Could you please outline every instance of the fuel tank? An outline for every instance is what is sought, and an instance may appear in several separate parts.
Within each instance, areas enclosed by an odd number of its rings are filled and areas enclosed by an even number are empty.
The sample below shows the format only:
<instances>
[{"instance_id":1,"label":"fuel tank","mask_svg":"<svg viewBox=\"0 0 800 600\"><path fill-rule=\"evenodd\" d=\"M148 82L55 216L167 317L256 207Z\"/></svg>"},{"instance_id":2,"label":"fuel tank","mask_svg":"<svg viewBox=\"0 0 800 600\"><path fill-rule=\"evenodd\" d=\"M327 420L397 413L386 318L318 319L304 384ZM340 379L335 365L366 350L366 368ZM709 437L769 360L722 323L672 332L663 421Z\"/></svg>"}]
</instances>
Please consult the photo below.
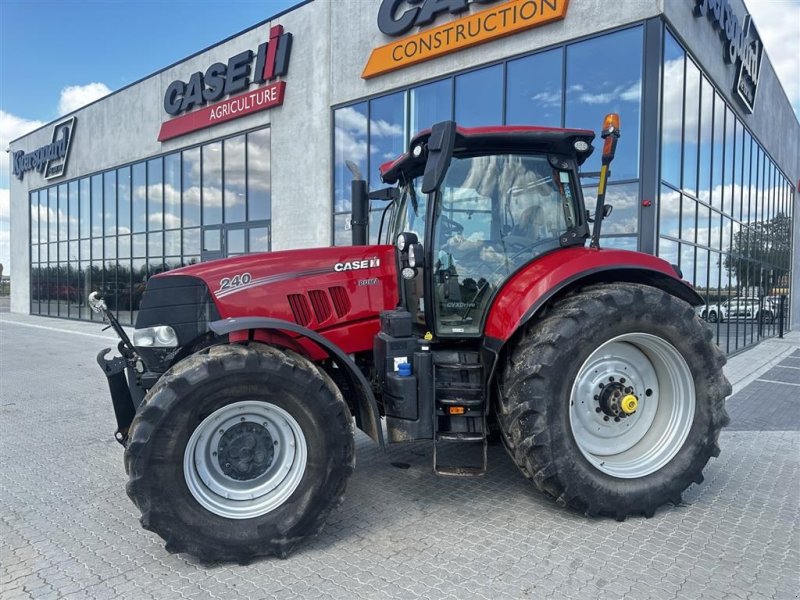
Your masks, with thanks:
<instances>
[{"instance_id":1,"label":"fuel tank","mask_svg":"<svg viewBox=\"0 0 800 600\"><path fill-rule=\"evenodd\" d=\"M220 318L269 317L286 320L325 334L347 352L371 350L373 338L379 328L379 315L381 311L395 308L398 301L398 276L395 259L395 247L390 245L370 245L291 250L241 256L196 264L156 275L158 279L179 275L195 277L204 281L216 306Z\"/></svg>"}]
</instances>

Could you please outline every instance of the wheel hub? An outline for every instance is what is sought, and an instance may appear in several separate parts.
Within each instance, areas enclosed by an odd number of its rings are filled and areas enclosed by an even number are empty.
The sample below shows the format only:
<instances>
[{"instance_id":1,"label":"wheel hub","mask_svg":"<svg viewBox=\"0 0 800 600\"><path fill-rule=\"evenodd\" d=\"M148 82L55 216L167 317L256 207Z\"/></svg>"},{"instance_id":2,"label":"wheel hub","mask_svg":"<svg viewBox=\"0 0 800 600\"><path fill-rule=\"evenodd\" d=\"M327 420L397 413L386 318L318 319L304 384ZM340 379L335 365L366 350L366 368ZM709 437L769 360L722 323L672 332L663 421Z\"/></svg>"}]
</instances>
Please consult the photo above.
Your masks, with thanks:
<instances>
[{"instance_id":1,"label":"wheel hub","mask_svg":"<svg viewBox=\"0 0 800 600\"><path fill-rule=\"evenodd\" d=\"M634 413L638 406L638 399L632 386L628 385L626 379L622 376L618 381L612 376L608 378L608 383L599 383L599 393L594 396L598 404L597 413L603 414L605 420L614 419L618 421Z\"/></svg>"},{"instance_id":2,"label":"wheel hub","mask_svg":"<svg viewBox=\"0 0 800 600\"><path fill-rule=\"evenodd\" d=\"M217 452L217 458L220 468L224 474L238 481L245 481L257 478L270 467L274 456L273 439L267 428L252 422L240 422L227 430L219 441Z\"/></svg>"}]
</instances>

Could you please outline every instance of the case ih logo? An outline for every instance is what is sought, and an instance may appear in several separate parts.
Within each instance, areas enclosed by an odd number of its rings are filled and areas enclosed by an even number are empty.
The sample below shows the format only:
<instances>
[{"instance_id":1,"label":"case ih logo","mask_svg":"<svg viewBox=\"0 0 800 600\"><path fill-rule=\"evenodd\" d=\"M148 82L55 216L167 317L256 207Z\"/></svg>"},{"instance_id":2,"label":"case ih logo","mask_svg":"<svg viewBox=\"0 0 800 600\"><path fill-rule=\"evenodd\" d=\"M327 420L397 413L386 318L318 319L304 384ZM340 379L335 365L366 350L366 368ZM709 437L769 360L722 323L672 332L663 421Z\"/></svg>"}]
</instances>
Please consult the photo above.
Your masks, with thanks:
<instances>
[{"instance_id":1,"label":"case ih logo","mask_svg":"<svg viewBox=\"0 0 800 600\"><path fill-rule=\"evenodd\" d=\"M13 154L13 174L21 181L27 171L36 170L43 174L45 179L51 179L64 175L75 125L76 117L73 117L54 126L52 136L52 143L41 147L29 153L18 151Z\"/></svg>"},{"instance_id":2,"label":"case ih logo","mask_svg":"<svg viewBox=\"0 0 800 600\"><path fill-rule=\"evenodd\" d=\"M719 34L724 44L723 58L727 64L740 64L734 83L734 91L749 113L753 112L758 85L763 48L761 40L749 14L746 15L741 23L727 0L696 0L694 11L696 17L707 16L714 27L719 29Z\"/></svg>"},{"instance_id":3,"label":"case ih logo","mask_svg":"<svg viewBox=\"0 0 800 600\"><path fill-rule=\"evenodd\" d=\"M285 81L269 82L287 74L292 42L292 33L284 33L282 25L270 28L269 41L260 44L256 52L247 50L229 58L227 63L214 63L203 72L195 72L187 82L176 80L168 86L164 96L164 108L167 113L177 117L162 124L158 139L162 142L197 130L283 104L285 88ZM244 94L253 84L263 86ZM220 102L224 96L234 96ZM199 106L204 108L192 111Z\"/></svg>"}]
</instances>

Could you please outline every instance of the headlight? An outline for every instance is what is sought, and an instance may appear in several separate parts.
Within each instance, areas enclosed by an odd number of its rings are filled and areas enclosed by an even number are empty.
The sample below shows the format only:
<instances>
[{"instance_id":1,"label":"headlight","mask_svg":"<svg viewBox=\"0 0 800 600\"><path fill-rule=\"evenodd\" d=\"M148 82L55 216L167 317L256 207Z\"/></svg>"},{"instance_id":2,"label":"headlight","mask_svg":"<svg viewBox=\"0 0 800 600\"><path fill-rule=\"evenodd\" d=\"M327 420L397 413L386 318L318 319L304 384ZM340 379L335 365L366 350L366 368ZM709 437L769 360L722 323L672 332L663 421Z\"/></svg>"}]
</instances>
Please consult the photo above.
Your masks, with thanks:
<instances>
[{"instance_id":1,"label":"headlight","mask_svg":"<svg viewBox=\"0 0 800 600\"><path fill-rule=\"evenodd\" d=\"M417 243L418 239L416 234L412 232L402 232L397 236L396 243L396 247L401 253L406 251L410 246Z\"/></svg>"},{"instance_id":2,"label":"headlight","mask_svg":"<svg viewBox=\"0 0 800 600\"><path fill-rule=\"evenodd\" d=\"M133 345L144 347L178 347L178 342L177 335L172 327L166 325L139 329L135 330L133 334Z\"/></svg>"},{"instance_id":3,"label":"headlight","mask_svg":"<svg viewBox=\"0 0 800 600\"><path fill-rule=\"evenodd\" d=\"M415 243L408 246L408 265L413 268L423 267L423 249L422 245L418 243Z\"/></svg>"},{"instance_id":4,"label":"headlight","mask_svg":"<svg viewBox=\"0 0 800 600\"><path fill-rule=\"evenodd\" d=\"M575 150L581 153L585 152L589 150L589 145L586 141L580 140L578 140L574 142L574 146Z\"/></svg>"}]
</instances>

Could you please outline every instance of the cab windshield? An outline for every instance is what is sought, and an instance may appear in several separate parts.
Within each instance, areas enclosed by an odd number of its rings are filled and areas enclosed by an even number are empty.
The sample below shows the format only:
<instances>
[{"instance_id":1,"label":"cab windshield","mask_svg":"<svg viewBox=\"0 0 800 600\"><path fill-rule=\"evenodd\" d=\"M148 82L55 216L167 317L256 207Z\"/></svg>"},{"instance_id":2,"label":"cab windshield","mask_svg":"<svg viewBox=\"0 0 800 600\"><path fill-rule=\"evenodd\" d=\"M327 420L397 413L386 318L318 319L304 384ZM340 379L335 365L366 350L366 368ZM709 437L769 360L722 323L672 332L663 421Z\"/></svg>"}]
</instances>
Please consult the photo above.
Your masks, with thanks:
<instances>
[{"instance_id":1,"label":"cab windshield","mask_svg":"<svg viewBox=\"0 0 800 600\"><path fill-rule=\"evenodd\" d=\"M531 259L559 246L559 236L576 223L574 190L569 171L552 167L561 162L542 155L512 155L508 154L460 158L454 157L439 191L433 217L433 290L437 330L440 335L479 333L483 316L494 293L509 276Z\"/></svg>"}]
</instances>

